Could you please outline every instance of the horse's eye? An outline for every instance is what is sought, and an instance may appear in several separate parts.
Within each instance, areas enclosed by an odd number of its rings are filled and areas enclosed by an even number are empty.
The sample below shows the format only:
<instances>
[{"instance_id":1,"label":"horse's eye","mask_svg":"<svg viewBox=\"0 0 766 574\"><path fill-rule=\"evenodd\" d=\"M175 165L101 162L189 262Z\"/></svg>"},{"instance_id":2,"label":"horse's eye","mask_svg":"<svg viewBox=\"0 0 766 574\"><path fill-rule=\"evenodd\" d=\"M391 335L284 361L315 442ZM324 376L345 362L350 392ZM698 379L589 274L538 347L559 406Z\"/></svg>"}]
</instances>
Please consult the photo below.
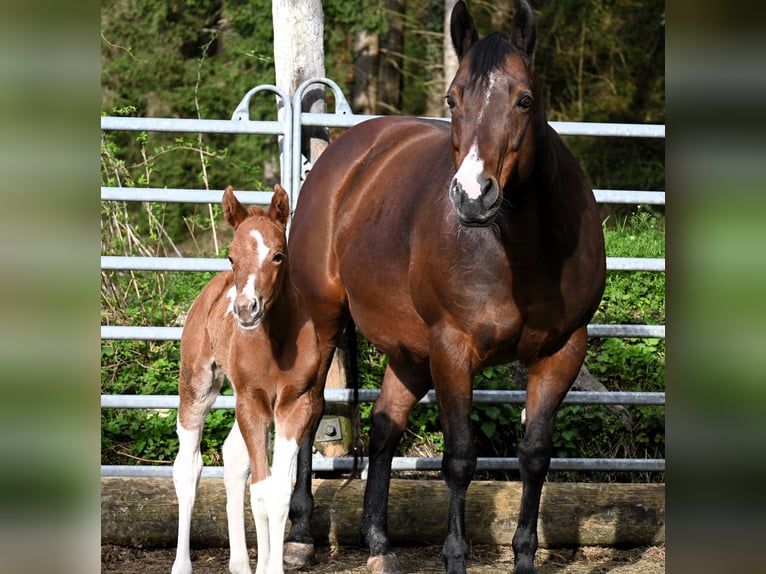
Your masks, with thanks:
<instances>
[{"instance_id":1,"label":"horse's eye","mask_svg":"<svg viewBox=\"0 0 766 574\"><path fill-rule=\"evenodd\" d=\"M457 101L455 97L452 93L450 93L445 96L446 102L448 106L450 109L454 109L457 105Z\"/></svg>"},{"instance_id":2,"label":"horse's eye","mask_svg":"<svg viewBox=\"0 0 766 574\"><path fill-rule=\"evenodd\" d=\"M521 108L525 109L529 109L533 103L533 99L531 95L525 94L518 100L517 105Z\"/></svg>"},{"instance_id":3,"label":"horse's eye","mask_svg":"<svg viewBox=\"0 0 766 574\"><path fill-rule=\"evenodd\" d=\"M234 263L231 257L227 257L228 259L228 260L233 267Z\"/></svg>"},{"instance_id":4,"label":"horse's eye","mask_svg":"<svg viewBox=\"0 0 766 574\"><path fill-rule=\"evenodd\" d=\"M284 261L285 257L283 253L278 252L274 255L272 260L276 263L280 263Z\"/></svg>"}]
</instances>

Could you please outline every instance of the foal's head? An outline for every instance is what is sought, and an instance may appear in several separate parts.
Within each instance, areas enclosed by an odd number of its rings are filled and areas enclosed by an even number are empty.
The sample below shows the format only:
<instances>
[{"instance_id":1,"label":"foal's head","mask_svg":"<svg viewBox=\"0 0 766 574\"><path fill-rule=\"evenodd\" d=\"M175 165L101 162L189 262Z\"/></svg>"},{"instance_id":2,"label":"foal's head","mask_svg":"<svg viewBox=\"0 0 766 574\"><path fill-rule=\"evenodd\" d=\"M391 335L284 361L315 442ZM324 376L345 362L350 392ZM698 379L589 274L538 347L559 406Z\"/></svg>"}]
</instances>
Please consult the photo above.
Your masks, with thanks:
<instances>
[{"instance_id":1,"label":"foal's head","mask_svg":"<svg viewBox=\"0 0 766 574\"><path fill-rule=\"evenodd\" d=\"M533 170L536 123L542 116L541 102L534 95L532 68L536 34L534 13L526 0L522 0L514 17L510 37L496 32L480 40L473 20L462 0L456 4L451 16L451 38L459 60L459 67L446 96L452 119L452 150L457 171L451 183L449 193L460 220L465 225L490 225L502 203L505 186L525 181Z\"/></svg>"},{"instance_id":2,"label":"foal's head","mask_svg":"<svg viewBox=\"0 0 766 574\"><path fill-rule=\"evenodd\" d=\"M257 206L246 208L236 199L231 185L225 190L222 203L225 216L236 232L229 248L229 257L234 274L235 285L229 293L231 301L230 310L236 318L241 329L253 330L259 327L273 302L279 297L287 270L287 253L286 226L289 215L289 201L286 191L277 183L268 212Z\"/></svg>"}]
</instances>

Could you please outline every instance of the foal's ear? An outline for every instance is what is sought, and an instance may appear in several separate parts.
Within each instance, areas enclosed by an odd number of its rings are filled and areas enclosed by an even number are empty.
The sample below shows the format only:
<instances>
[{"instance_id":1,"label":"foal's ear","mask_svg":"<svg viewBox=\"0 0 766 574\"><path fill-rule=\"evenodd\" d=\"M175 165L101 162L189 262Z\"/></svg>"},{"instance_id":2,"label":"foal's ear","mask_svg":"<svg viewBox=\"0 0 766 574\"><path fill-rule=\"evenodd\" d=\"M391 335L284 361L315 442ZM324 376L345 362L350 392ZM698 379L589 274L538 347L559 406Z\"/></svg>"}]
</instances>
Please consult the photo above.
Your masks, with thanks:
<instances>
[{"instance_id":1,"label":"foal's ear","mask_svg":"<svg viewBox=\"0 0 766 574\"><path fill-rule=\"evenodd\" d=\"M232 186L228 186L223 194L222 205L225 217L228 223L236 230L239 225L248 217L248 210L239 202L234 194Z\"/></svg>"},{"instance_id":2,"label":"foal's ear","mask_svg":"<svg viewBox=\"0 0 766 574\"><path fill-rule=\"evenodd\" d=\"M274 187L274 191L268 213L269 217L285 226L286 226L289 216L289 199L287 193L278 182Z\"/></svg>"},{"instance_id":3,"label":"foal's ear","mask_svg":"<svg viewBox=\"0 0 766 574\"><path fill-rule=\"evenodd\" d=\"M512 42L515 47L527 54L531 62L534 54L536 40L536 22L534 12L527 0L520 0L518 9L513 19L511 37Z\"/></svg>"},{"instance_id":4,"label":"foal's ear","mask_svg":"<svg viewBox=\"0 0 766 574\"><path fill-rule=\"evenodd\" d=\"M452 43L459 60L463 57L471 45L479 39L474 21L468 10L464 0L459 0L455 5L451 14L450 31Z\"/></svg>"}]
</instances>

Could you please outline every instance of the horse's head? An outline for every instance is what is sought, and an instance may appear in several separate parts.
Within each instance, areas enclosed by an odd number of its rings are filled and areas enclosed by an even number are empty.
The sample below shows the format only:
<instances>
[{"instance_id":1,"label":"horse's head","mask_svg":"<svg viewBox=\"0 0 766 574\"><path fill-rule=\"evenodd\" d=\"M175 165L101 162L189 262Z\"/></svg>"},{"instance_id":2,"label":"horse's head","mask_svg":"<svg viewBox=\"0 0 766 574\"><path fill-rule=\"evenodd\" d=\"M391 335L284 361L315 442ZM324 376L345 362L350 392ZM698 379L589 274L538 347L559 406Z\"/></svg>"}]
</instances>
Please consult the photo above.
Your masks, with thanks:
<instances>
[{"instance_id":1,"label":"horse's head","mask_svg":"<svg viewBox=\"0 0 766 574\"><path fill-rule=\"evenodd\" d=\"M510 37L496 32L479 40L473 19L462 0L454 6L451 18L451 38L459 59L459 67L446 96L452 119L452 150L457 171L450 185L449 194L463 225L477 226L490 225L503 201L503 191L507 185L524 181L531 173L534 161L536 123L542 113L541 103L534 96L532 68L536 31L534 13L526 0L522 0L514 17Z\"/></svg>"},{"instance_id":2,"label":"horse's head","mask_svg":"<svg viewBox=\"0 0 766 574\"><path fill-rule=\"evenodd\" d=\"M277 183L268 212L257 206L247 209L236 199L231 185L225 190L222 202L225 217L236 232L229 248L229 257L234 274L234 289L230 292L231 302L230 311L234 314L241 329L251 330L259 327L271 305L279 297L287 268L287 253L286 226L289 215L289 201L286 191Z\"/></svg>"}]
</instances>

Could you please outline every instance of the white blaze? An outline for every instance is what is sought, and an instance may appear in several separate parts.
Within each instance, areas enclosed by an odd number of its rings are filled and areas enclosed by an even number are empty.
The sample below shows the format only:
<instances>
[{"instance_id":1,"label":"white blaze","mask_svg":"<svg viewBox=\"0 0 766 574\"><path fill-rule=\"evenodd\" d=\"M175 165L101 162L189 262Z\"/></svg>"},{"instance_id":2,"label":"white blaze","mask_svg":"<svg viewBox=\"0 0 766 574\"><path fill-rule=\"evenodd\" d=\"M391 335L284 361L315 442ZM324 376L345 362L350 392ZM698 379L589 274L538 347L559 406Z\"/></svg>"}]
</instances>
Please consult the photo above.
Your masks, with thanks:
<instances>
[{"instance_id":1,"label":"white blaze","mask_svg":"<svg viewBox=\"0 0 766 574\"><path fill-rule=\"evenodd\" d=\"M258 257L258 264L262 265L266 259L270 250L269 246L267 246L261 234L258 230L250 230L250 235L256 240L257 246L256 252Z\"/></svg>"},{"instance_id":2,"label":"white blaze","mask_svg":"<svg viewBox=\"0 0 766 574\"><path fill-rule=\"evenodd\" d=\"M481 185L479 181L484 170L483 160L479 154L478 145L475 140L468 153L461 163L460 167L455 175L455 179L459 182L467 196L471 199L476 200L481 196Z\"/></svg>"}]
</instances>

